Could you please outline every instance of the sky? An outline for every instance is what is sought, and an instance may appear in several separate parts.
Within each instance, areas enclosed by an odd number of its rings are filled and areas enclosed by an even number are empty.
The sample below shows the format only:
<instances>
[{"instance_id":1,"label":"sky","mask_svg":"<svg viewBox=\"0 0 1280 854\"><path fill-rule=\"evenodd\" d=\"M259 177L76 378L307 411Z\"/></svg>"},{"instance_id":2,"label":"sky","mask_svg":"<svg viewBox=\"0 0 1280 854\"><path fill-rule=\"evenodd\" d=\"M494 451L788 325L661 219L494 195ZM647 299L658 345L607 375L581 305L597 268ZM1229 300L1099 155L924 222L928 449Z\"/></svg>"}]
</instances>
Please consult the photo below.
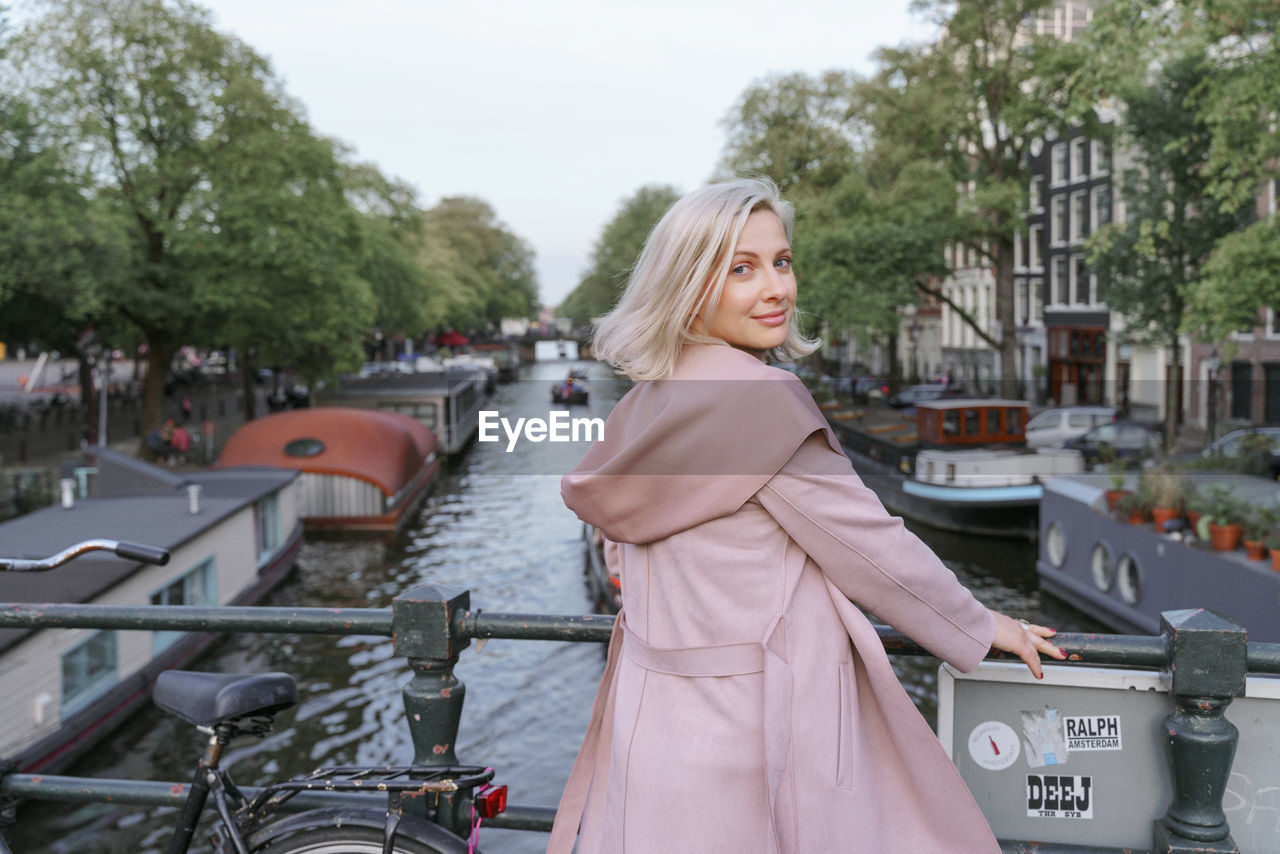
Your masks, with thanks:
<instances>
[{"instance_id":1,"label":"sky","mask_svg":"<svg viewBox=\"0 0 1280 854\"><path fill-rule=\"evenodd\" d=\"M593 244L624 200L649 183L690 191L710 179L727 140L722 121L748 86L777 74L845 69L871 73L876 49L926 39L930 28L907 11L908 0L793 0L788 3L747 0L490 0L486 2L403 0L203 0L219 30L233 33L269 59L288 92L302 104L312 127L354 149L354 157L414 186L426 207L447 196L470 195L488 201L505 227L532 245L543 304L556 305L574 288L587 268Z\"/></svg>"}]
</instances>

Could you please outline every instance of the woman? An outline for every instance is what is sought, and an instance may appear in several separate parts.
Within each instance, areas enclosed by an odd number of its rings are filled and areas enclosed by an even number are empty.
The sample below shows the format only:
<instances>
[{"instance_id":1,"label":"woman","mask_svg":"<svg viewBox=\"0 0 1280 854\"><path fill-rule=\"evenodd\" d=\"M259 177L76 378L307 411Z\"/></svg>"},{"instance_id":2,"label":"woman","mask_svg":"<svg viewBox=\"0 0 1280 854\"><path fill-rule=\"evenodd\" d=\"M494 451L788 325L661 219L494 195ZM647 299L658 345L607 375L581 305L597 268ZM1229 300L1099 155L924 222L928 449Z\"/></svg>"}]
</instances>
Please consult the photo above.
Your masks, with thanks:
<instances>
[{"instance_id":1,"label":"woman","mask_svg":"<svg viewBox=\"0 0 1280 854\"><path fill-rule=\"evenodd\" d=\"M790 261L791 208L767 181L748 179L705 187L679 200L653 229L617 308L598 323L594 352L640 382L614 407L603 436L561 486L568 507L607 534L606 559L623 580L623 600L592 722L562 799L548 851L568 852L580 823L578 852L654 852L997 852L997 843L951 762L895 677L865 608L962 670L972 669L992 647L1017 654L1039 678L1039 654L1064 657L1047 639L1053 632L985 609L860 481L804 386L790 374L765 365L765 357L792 359L814 349L795 328L796 285Z\"/></svg>"}]
</instances>

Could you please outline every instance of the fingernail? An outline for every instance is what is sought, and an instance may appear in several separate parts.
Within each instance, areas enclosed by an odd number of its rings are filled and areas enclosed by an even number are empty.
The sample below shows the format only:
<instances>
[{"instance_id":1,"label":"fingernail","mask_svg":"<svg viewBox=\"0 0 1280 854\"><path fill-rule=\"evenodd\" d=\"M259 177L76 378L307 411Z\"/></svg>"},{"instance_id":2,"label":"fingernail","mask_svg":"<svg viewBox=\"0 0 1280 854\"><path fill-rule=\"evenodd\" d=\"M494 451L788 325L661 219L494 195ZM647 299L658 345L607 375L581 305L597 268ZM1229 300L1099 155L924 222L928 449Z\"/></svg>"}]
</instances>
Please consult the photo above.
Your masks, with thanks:
<instances>
[{"instance_id":1,"label":"fingernail","mask_svg":"<svg viewBox=\"0 0 1280 854\"><path fill-rule=\"evenodd\" d=\"M1044 675L1045 674L1041 673L1036 675L1036 678L1042 680L1044 677Z\"/></svg>"},{"instance_id":2,"label":"fingernail","mask_svg":"<svg viewBox=\"0 0 1280 854\"><path fill-rule=\"evenodd\" d=\"M1063 656L1065 658L1067 655L1065 648L1058 648L1058 650L1059 654Z\"/></svg>"}]
</instances>

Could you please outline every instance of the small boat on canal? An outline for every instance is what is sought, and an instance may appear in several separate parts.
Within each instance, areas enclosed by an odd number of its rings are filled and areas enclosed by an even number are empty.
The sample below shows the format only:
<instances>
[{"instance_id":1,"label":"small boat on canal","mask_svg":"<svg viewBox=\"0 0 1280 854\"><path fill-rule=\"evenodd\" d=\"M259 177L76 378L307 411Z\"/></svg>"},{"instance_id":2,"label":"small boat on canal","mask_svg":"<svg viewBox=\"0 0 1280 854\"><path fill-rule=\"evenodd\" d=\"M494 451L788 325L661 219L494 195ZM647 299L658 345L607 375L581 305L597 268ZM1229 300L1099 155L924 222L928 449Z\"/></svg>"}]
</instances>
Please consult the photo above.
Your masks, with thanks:
<instances>
[{"instance_id":1,"label":"small boat on canal","mask_svg":"<svg viewBox=\"0 0 1280 854\"><path fill-rule=\"evenodd\" d=\"M256 603L285 578L295 562L303 537L298 515L298 473L271 469L178 473L105 449L90 449L85 458L68 470L62 505L45 508L0 524L0 542L7 557L45 557L88 537L105 536L166 548L172 556L165 566L146 564L97 551L50 572L0 573L0 600L9 602L132 605L247 605ZM150 699L150 688L159 672L189 662L212 642L214 635L183 631L43 630L0 628L0 754L30 773L57 771L82 754Z\"/></svg>"},{"instance_id":2,"label":"small boat on canal","mask_svg":"<svg viewBox=\"0 0 1280 854\"><path fill-rule=\"evenodd\" d=\"M1009 537L1034 540L1038 533L1038 513L1043 484L1049 477L1082 472L1084 463L1078 451L1054 448L1026 448L1027 402L992 399L948 399L918 403L913 413L876 409L850 409L824 403L825 415L857 471L891 511L941 529L981 536Z\"/></svg>"},{"instance_id":3,"label":"small boat on canal","mask_svg":"<svg viewBox=\"0 0 1280 854\"><path fill-rule=\"evenodd\" d=\"M1158 634L1161 612L1190 608L1205 608L1228 615L1246 627L1251 640L1280 643L1280 584L1269 560L1249 560L1244 550L1216 551L1189 531L1161 532L1150 523L1136 525L1116 516L1106 508L1107 476L1088 474L1052 479L1045 484L1041 508L1041 533L1036 568L1041 588L1121 633ZM1280 483L1243 474L1198 474L1200 478L1230 485L1239 497L1254 505L1280 501Z\"/></svg>"},{"instance_id":4,"label":"small boat on canal","mask_svg":"<svg viewBox=\"0 0 1280 854\"><path fill-rule=\"evenodd\" d=\"M299 493L300 515L307 531L394 533L404 526L424 499L440 467L435 435L417 419L393 411L339 407L320 407L278 413L249 422L237 430L228 441L219 460L219 468L271 467L301 471Z\"/></svg>"},{"instance_id":5,"label":"small boat on canal","mask_svg":"<svg viewBox=\"0 0 1280 854\"><path fill-rule=\"evenodd\" d=\"M579 367L572 368L564 381L554 383L551 388L552 403L564 405L586 405L589 400L589 388L586 369Z\"/></svg>"}]
</instances>

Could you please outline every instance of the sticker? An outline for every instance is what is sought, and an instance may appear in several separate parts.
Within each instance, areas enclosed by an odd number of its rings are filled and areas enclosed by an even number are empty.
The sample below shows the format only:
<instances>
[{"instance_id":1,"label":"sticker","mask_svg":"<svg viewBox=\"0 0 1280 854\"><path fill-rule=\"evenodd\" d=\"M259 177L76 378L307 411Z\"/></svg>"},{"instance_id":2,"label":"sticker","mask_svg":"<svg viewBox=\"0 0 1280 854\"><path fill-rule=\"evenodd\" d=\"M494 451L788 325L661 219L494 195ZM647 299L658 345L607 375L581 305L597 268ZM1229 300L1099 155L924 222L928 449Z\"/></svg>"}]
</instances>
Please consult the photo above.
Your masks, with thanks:
<instances>
[{"instance_id":1,"label":"sticker","mask_svg":"<svg viewBox=\"0 0 1280 854\"><path fill-rule=\"evenodd\" d=\"M1034 817L1092 819L1092 776L1050 775L1029 775L1027 777L1027 816Z\"/></svg>"},{"instance_id":2,"label":"sticker","mask_svg":"<svg viewBox=\"0 0 1280 854\"><path fill-rule=\"evenodd\" d=\"M1033 768L1065 764L1069 755L1057 709L1046 707L1043 712L1021 711L1021 723L1024 739L1024 744L1028 767Z\"/></svg>"},{"instance_id":3,"label":"sticker","mask_svg":"<svg viewBox=\"0 0 1280 854\"><path fill-rule=\"evenodd\" d=\"M976 726L971 733L968 742L968 748L973 761L978 765L989 770L1000 770L1011 766L1017 759L1021 749L1018 737L1014 730L1005 723L997 721L987 721Z\"/></svg>"},{"instance_id":4,"label":"sticker","mask_svg":"<svg viewBox=\"0 0 1280 854\"><path fill-rule=\"evenodd\" d=\"M1092 716L1064 717L1063 721L1067 750L1074 751L1121 750L1121 739L1120 720L1118 715L1096 715Z\"/></svg>"}]
</instances>

